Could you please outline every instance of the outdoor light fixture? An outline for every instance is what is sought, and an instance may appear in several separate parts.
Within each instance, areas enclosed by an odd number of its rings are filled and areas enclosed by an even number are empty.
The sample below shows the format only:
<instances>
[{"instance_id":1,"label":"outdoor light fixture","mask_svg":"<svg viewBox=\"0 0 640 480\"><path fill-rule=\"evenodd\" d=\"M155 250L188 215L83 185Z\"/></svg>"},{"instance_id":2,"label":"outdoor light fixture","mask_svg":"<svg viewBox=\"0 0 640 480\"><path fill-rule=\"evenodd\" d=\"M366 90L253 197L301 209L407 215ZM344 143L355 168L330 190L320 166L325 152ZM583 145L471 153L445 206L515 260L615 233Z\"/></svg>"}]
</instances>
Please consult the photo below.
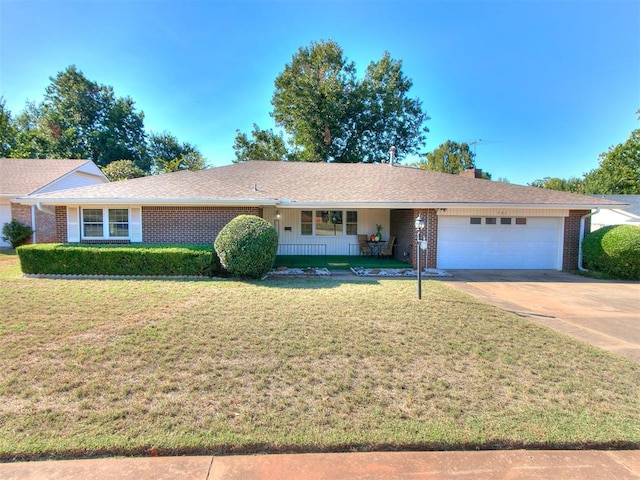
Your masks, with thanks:
<instances>
[{"instance_id":1,"label":"outdoor light fixture","mask_svg":"<svg viewBox=\"0 0 640 480\"><path fill-rule=\"evenodd\" d=\"M278 209L276 212L276 215L275 217L278 221L280 218L280 213Z\"/></svg>"},{"instance_id":2,"label":"outdoor light fixture","mask_svg":"<svg viewBox=\"0 0 640 480\"><path fill-rule=\"evenodd\" d=\"M422 233L425 227L425 221L423 215L419 214L415 221L415 228L417 232L416 255L417 253L417 291L418 299L421 299L421 252L420 252L423 242L422 237Z\"/></svg>"}]
</instances>

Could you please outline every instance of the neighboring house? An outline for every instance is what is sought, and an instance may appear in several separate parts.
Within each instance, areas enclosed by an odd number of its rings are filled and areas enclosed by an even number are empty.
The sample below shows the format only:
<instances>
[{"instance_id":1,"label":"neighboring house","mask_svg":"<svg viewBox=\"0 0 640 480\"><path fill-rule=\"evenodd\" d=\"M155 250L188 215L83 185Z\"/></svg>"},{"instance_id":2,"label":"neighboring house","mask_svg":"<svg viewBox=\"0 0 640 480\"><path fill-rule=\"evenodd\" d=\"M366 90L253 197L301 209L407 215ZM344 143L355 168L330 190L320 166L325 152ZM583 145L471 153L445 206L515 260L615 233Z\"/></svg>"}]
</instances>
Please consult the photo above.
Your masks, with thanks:
<instances>
[{"instance_id":1,"label":"neighboring house","mask_svg":"<svg viewBox=\"0 0 640 480\"><path fill-rule=\"evenodd\" d=\"M595 208L618 208L620 203L592 197L467 177L472 171L459 176L385 164L355 164L251 161L199 171L186 171L28 196L19 200L26 205L48 204L55 205L59 242L212 243L221 229L234 217L241 214L255 214L272 223L279 233L279 253L357 254L357 234L374 234L377 224L382 225L383 238L396 237L396 257L415 263L416 237L413 221L420 212L426 219L426 266L448 269L577 269L581 232L589 230L587 215Z\"/></svg>"},{"instance_id":2,"label":"neighboring house","mask_svg":"<svg viewBox=\"0 0 640 480\"><path fill-rule=\"evenodd\" d=\"M617 208L602 210L594 214L591 218L591 231L594 231L605 226L614 225L640 225L640 195L603 195L596 197L623 203L628 205L621 206Z\"/></svg>"},{"instance_id":3,"label":"neighboring house","mask_svg":"<svg viewBox=\"0 0 640 480\"><path fill-rule=\"evenodd\" d=\"M88 160L46 159L15 159L0 158L0 228L13 219L31 226L34 231L32 242L37 243L55 242L57 238L54 211L44 203L40 202L27 206L13 202L16 198L31 194L48 193L53 191L75 187L106 183L109 181L94 163ZM0 238L0 247L9 246L9 242L3 242Z\"/></svg>"}]
</instances>

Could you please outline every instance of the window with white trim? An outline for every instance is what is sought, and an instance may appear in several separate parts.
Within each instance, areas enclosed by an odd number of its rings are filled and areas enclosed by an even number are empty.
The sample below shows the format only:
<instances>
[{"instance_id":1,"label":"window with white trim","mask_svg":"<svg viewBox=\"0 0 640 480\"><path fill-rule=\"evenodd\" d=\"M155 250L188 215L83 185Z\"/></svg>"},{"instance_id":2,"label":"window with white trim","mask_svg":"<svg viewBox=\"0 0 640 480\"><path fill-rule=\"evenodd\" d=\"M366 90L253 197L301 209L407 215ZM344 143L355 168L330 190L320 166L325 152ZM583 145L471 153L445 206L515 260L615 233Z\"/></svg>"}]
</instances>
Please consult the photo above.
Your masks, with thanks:
<instances>
[{"instance_id":1,"label":"window with white trim","mask_svg":"<svg viewBox=\"0 0 640 480\"><path fill-rule=\"evenodd\" d=\"M120 239L129 237L129 213L128 209L116 208L82 208L82 238L89 239L105 239L116 238Z\"/></svg>"},{"instance_id":2,"label":"window with white trim","mask_svg":"<svg viewBox=\"0 0 640 480\"><path fill-rule=\"evenodd\" d=\"M301 212L300 235L331 236L357 235L357 211L325 210L310 211L303 210Z\"/></svg>"}]
</instances>

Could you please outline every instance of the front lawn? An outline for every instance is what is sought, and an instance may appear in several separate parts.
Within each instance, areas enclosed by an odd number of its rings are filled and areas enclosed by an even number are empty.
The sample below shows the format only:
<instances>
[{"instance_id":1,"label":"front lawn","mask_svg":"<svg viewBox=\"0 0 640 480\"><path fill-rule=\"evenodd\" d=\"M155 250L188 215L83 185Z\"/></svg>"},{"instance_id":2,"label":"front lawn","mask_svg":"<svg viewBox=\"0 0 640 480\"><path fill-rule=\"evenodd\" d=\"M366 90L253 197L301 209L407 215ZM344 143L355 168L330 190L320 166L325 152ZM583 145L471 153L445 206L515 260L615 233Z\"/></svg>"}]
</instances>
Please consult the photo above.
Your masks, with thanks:
<instances>
[{"instance_id":1,"label":"front lawn","mask_svg":"<svg viewBox=\"0 0 640 480\"><path fill-rule=\"evenodd\" d=\"M0 251L0 459L115 454L145 454L154 446L163 454L406 449L640 447L640 364L573 340L479 301L435 281L424 282L422 302L415 298L415 281L400 280L271 279L260 282L225 281L75 280L28 279L19 277L16 256Z\"/></svg>"}]
</instances>

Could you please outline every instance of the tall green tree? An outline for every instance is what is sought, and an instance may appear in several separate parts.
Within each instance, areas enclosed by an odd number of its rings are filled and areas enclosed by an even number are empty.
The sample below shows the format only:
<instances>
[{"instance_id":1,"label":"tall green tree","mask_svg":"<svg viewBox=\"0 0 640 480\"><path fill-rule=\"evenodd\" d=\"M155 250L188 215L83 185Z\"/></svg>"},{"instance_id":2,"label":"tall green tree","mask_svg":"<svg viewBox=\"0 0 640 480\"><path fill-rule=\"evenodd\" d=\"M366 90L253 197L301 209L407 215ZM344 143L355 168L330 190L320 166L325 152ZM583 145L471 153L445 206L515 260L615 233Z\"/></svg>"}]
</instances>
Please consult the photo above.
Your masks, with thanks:
<instances>
[{"instance_id":1,"label":"tall green tree","mask_svg":"<svg viewBox=\"0 0 640 480\"><path fill-rule=\"evenodd\" d=\"M10 156L17 143L17 132L15 128L10 110L7 109L5 99L0 96L0 158Z\"/></svg>"},{"instance_id":2,"label":"tall green tree","mask_svg":"<svg viewBox=\"0 0 640 480\"><path fill-rule=\"evenodd\" d=\"M46 88L43 102L39 105L29 104L17 120L18 136L17 152L26 157L73 158L86 158L92 160L102 167L115 160L131 158L140 169L149 171L151 164L146 152L146 137L144 129L144 113L136 111L133 100L129 97L116 98L112 88L89 80L75 66L71 66L50 79L52 83Z\"/></svg>"},{"instance_id":3,"label":"tall green tree","mask_svg":"<svg viewBox=\"0 0 640 480\"><path fill-rule=\"evenodd\" d=\"M424 124L429 118L422 110L421 101L408 97L412 82L402 74L402 61L393 60L386 51L380 61L370 63L362 80L357 80L355 64L347 60L341 48L335 41L312 42L308 47L301 47L275 80L275 91L271 102L273 107L272 116L276 124L284 129L298 160L306 161L363 162L386 161L390 146L396 146L398 161L408 154L415 154L424 141L428 130Z\"/></svg>"},{"instance_id":4,"label":"tall green tree","mask_svg":"<svg viewBox=\"0 0 640 480\"><path fill-rule=\"evenodd\" d=\"M235 162L239 162L251 160L276 161L287 160L291 160L292 156L288 151L284 140L281 136L276 134L271 130L261 130L256 123L251 133L251 138L237 130L237 134L234 143L234 149L236 157Z\"/></svg>"},{"instance_id":5,"label":"tall green tree","mask_svg":"<svg viewBox=\"0 0 640 480\"><path fill-rule=\"evenodd\" d=\"M599 154L600 162L598 167L585 174L580 178L572 177L568 179L554 178L547 177L533 181L530 185L536 187L567 191L576 193L595 194L640 194L640 128L632 131L627 141L610 148L606 153ZM640 110L637 111L640 119Z\"/></svg>"},{"instance_id":6,"label":"tall green tree","mask_svg":"<svg viewBox=\"0 0 640 480\"><path fill-rule=\"evenodd\" d=\"M351 109L349 99L354 96L357 87L355 65L344 57L342 49L332 40L327 42L311 43L310 47L301 47L284 70L275 80L275 91L272 99L273 111L272 115L276 123L281 126L290 137L293 143L301 148L301 161L321 161L338 160L342 157L341 145L351 126L348 121Z\"/></svg>"},{"instance_id":7,"label":"tall green tree","mask_svg":"<svg viewBox=\"0 0 640 480\"><path fill-rule=\"evenodd\" d=\"M175 172L181 170L199 170L205 168L206 164L205 159L196 147L188 143L180 143L177 138L165 132L161 134L151 134L149 137L149 153L153 163L153 169L154 173L166 173Z\"/></svg>"},{"instance_id":8,"label":"tall green tree","mask_svg":"<svg viewBox=\"0 0 640 480\"><path fill-rule=\"evenodd\" d=\"M386 51L380 60L369 64L364 78L358 87L356 101L351 102L354 129L347 145L355 144L357 157L349 156L351 148L345 148L345 160L350 162L365 161L386 161L390 146L395 146L399 161L408 154L416 154L425 141L428 130L425 125L429 118L423 110L420 100L409 96L413 82L402 73L402 61L392 59Z\"/></svg>"},{"instance_id":9,"label":"tall green tree","mask_svg":"<svg viewBox=\"0 0 640 480\"><path fill-rule=\"evenodd\" d=\"M426 154L426 159L418 163L417 166L422 169L427 170L453 174L458 174L462 172L466 169L475 167L474 159L475 153L471 151L468 143L460 143L450 140L446 141L431 152Z\"/></svg>"},{"instance_id":10,"label":"tall green tree","mask_svg":"<svg viewBox=\"0 0 640 480\"><path fill-rule=\"evenodd\" d=\"M610 148L608 152L601 154L599 167L587 173L584 178L585 189L587 193L600 194L640 194L640 129L635 129L626 142Z\"/></svg>"},{"instance_id":11,"label":"tall green tree","mask_svg":"<svg viewBox=\"0 0 640 480\"><path fill-rule=\"evenodd\" d=\"M58 156L54 152L53 144L56 142L49 133L49 129L45 121L42 116L42 110L33 102L27 102L25 108L16 118L14 123L16 130L16 142L15 146L10 155L15 158L52 158Z\"/></svg>"}]
</instances>

